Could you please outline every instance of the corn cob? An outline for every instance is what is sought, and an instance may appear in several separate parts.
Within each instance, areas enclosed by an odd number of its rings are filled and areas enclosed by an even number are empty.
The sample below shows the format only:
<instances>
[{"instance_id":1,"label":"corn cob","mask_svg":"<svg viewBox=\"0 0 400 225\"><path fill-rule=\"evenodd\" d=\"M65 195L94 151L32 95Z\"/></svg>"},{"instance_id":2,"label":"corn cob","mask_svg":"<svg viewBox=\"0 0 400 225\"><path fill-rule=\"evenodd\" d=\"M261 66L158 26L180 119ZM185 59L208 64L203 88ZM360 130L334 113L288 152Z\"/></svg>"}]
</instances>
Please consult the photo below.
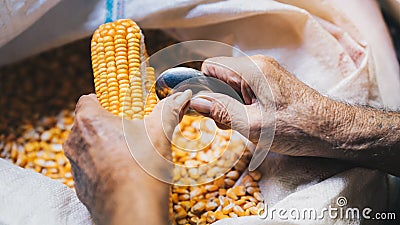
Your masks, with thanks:
<instances>
[{"instance_id":1,"label":"corn cob","mask_svg":"<svg viewBox=\"0 0 400 225\"><path fill-rule=\"evenodd\" d=\"M155 95L151 94L151 86L154 81L154 70L147 67L146 59L147 55L144 44L144 38L138 25L130 20L125 19L102 25L94 32L91 43L92 55L92 64L96 94L102 106L113 114L121 116L127 119L143 119L144 115L150 113L156 102Z\"/></svg>"},{"instance_id":2,"label":"corn cob","mask_svg":"<svg viewBox=\"0 0 400 225\"><path fill-rule=\"evenodd\" d=\"M219 130L211 119L185 116L180 124L180 128L175 131L173 138L172 154L174 162L179 165L184 165L188 167L176 167L173 172L174 182L179 185L172 185L170 208L174 224L209 224L224 218L251 215L256 215L263 207L263 199L257 183L261 176L258 172L248 173L239 180L240 175L244 173L249 159L249 152L247 151L236 166L220 178L224 171L228 170L232 159L240 156L245 145L236 132ZM115 115L122 116L128 119L142 119L151 112L157 102L154 86L155 81L153 69L146 62L147 55L144 43L144 37L136 23L125 19L102 25L94 32L91 43L92 53L92 63L96 95L103 107ZM211 169L207 171L198 166L214 162ZM182 148L195 150L202 149L194 154L183 150ZM218 159L224 151L229 151L226 158Z\"/></svg>"}]
</instances>

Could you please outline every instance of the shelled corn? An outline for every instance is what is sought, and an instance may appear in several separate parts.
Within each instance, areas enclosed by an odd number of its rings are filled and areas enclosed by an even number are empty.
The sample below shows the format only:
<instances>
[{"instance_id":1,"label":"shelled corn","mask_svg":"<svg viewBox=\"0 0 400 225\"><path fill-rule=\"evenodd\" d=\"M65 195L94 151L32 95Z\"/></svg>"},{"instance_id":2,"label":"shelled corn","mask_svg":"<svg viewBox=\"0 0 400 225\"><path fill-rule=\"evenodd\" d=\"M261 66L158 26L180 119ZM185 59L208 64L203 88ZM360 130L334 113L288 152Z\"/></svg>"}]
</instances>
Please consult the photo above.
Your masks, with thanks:
<instances>
[{"instance_id":1,"label":"shelled corn","mask_svg":"<svg viewBox=\"0 0 400 225\"><path fill-rule=\"evenodd\" d=\"M15 164L24 168L33 170L54 179L59 181L72 188L74 184L71 172L71 166L63 152L62 148L62 144L69 134L73 123L73 115L71 111L64 110L56 117L48 117L42 122L43 126L34 127L30 124L23 125L22 135L14 141L8 141L1 143L5 146L0 147L4 149L2 158L8 158Z\"/></svg>"},{"instance_id":2,"label":"shelled corn","mask_svg":"<svg viewBox=\"0 0 400 225\"><path fill-rule=\"evenodd\" d=\"M173 137L172 154L174 162L178 165L184 165L188 167L175 167L173 174L174 182L178 185L173 185L171 196L173 222L177 224L209 224L224 218L252 215L257 215L263 208L263 197L260 192L257 182L261 176L259 172L254 171L239 179L244 172L248 163L250 153L247 151L241 156L246 145L236 132L219 130L211 119L185 116ZM102 25L95 32L92 39L92 62L96 94L102 106L113 114L129 119L141 119L151 112L157 101L153 86L154 82L154 70L145 63L147 55L144 44L144 38L138 25L130 20L119 20L114 22ZM239 162L231 169L231 160L240 158ZM204 169L201 165L212 163L210 169Z\"/></svg>"},{"instance_id":3,"label":"shelled corn","mask_svg":"<svg viewBox=\"0 0 400 225\"><path fill-rule=\"evenodd\" d=\"M70 131L74 117L73 113L76 101L82 93L89 93L93 92L92 76L90 66L90 55L86 52L89 40L82 40L42 53L37 56L29 58L15 64L0 67L0 85L2 93L0 99L0 158L4 159L22 167L36 171L50 177L71 187L74 186L69 163L61 148Z\"/></svg>"},{"instance_id":4,"label":"shelled corn","mask_svg":"<svg viewBox=\"0 0 400 225\"><path fill-rule=\"evenodd\" d=\"M246 168L251 156L250 152L247 150L243 153L245 146L244 142L238 133L218 129L213 121L207 118L193 117L185 116L179 126L179 130L174 133L172 151L173 159L175 164L188 166L186 167L176 167L173 172L175 183L187 185L194 184L202 184L193 186L173 185L171 199L173 203L173 217L175 224L210 224L218 220L226 218L253 215L258 215L264 208L264 199L261 193L257 181L261 180L261 175L258 171L246 172ZM232 160L240 158L240 159L233 168L230 169ZM211 167L206 170L199 166L211 163ZM196 149L201 149L200 151L189 152ZM183 146L187 151L182 150ZM188 142L190 146L186 146Z\"/></svg>"}]
</instances>

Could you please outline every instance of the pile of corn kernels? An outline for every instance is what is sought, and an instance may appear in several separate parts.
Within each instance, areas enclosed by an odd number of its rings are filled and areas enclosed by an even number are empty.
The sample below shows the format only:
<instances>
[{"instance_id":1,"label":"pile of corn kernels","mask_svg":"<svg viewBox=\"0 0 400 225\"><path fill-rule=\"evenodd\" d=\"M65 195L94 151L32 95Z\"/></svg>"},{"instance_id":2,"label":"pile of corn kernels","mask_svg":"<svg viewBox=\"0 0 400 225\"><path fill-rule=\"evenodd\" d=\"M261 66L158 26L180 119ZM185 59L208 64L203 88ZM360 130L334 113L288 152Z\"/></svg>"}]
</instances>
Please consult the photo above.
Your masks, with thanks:
<instances>
[{"instance_id":1,"label":"pile of corn kernels","mask_svg":"<svg viewBox=\"0 0 400 225\"><path fill-rule=\"evenodd\" d=\"M2 92L0 99L0 151L0 157L5 159L21 167L33 170L61 182L70 187L74 186L71 170L71 166L63 153L62 146L71 129L74 117L74 106L81 94L93 92L93 81L90 66L90 53L86 51L90 40L83 40L41 54L14 64L0 68L0 88Z\"/></svg>"},{"instance_id":2,"label":"pile of corn kernels","mask_svg":"<svg viewBox=\"0 0 400 225\"><path fill-rule=\"evenodd\" d=\"M221 130L217 128L213 120L206 118L185 116L174 134L172 152L174 162L179 165L185 165L185 167L176 167L173 172L175 185L172 188L173 217L176 224L210 224L220 219L253 215L258 215L264 208L264 198L261 193L257 181L261 180L261 174L257 171L247 172L246 169L251 156L245 142L238 133L227 130ZM210 167L204 167L205 164Z\"/></svg>"},{"instance_id":3,"label":"pile of corn kernels","mask_svg":"<svg viewBox=\"0 0 400 225\"><path fill-rule=\"evenodd\" d=\"M2 141L0 144L0 148L4 150L0 153L0 157L8 159L13 163L24 168L33 170L51 178L59 181L72 188L73 188L74 184L71 172L71 166L63 152L62 145L68 136L70 132L73 122L73 111L63 110L56 116L43 118L39 125L35 127L31 124L22 125L22 134L16 138L6 141Z\"/></svg>"}]
</instances>

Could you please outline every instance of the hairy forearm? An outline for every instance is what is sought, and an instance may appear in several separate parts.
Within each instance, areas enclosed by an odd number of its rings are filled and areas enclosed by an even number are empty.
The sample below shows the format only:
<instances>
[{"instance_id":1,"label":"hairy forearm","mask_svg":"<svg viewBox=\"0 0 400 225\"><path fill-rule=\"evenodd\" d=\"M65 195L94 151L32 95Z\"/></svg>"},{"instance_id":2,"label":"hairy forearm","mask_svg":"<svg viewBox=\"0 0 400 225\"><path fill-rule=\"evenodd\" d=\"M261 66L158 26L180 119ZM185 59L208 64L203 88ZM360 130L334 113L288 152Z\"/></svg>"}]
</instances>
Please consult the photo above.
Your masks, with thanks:
<instances>
[{"instance_id":1,"label":"hairy forearm","mask_svg":"<svg viewBox=\"0 0 400 225\"><path fill-rule=\"evenodd\" d=\"M400 160L400 112L392 112L359 106L353 106L342 103L334 102L336 110L337 118L335 118L336 123L344 127L344 132L336 135L337 139L336 148L344 152L343 158L349 160L355 161L367 166L372 167L386 171L395 175L400 176L400 167L396 165ZM343 123L343 117L347 117L342 112L347 112L353 117L348 124Z\"/></svg>"},{"instance_id":2,"label":"hairy forearm","mask_svg":"<svg viewBox=\"0 0 400 225\"><path fill-rule=\"evenodd\" d=\"M335 101L326 97L315 95L314 103L319 102L318 107L305 107L311 103L309 102L300 105L303 110L295 110L301 114L297 116L292 126L287 129L291 130L289 137L292 139L303 140L302 144L295 147L301 148L302 155L336 158L354 162L367 167L379 169L390 173L394 175L400 176L400 167L396 166L400 158L400 112L390 112L366 107L349 105L345 103Z\"/></svg>"}]
</instances>

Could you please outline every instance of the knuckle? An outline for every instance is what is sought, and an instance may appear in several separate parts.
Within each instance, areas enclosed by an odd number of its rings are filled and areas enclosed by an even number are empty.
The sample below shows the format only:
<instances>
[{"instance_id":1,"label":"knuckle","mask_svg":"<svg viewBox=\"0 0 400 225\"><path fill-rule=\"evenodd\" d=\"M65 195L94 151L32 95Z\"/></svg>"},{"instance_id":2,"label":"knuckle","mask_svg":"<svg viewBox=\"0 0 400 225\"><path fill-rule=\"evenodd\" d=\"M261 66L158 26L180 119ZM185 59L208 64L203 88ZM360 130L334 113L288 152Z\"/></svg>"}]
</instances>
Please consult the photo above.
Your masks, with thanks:
<instances>
[{"instance_id":1,"label":"knuckle","mask_svg":"<svg viewBox=\"0 0 400 225\"><path fill-rule=\"evenodd\" d=\"M275 59L264 55L259 55L252 56L252 58L257 65L259 67L264 71L268 71L278 66L279 64Z\"/></svg>"},{"instance_id":2,"label":"knuckle","mask_svg":"<svg viewBox=\"0 0 400 225\"><path fill-rule=\"evenodd\" d=\"M217 64L221 61L221 57L212 57L214 58L210 58L206 59L203 63L202 66L206 67L213 66Z\"/></svg>"},{"instance_id":3,"label":"knuckle","mask_svg":"<svg viewBox=\"0 0 400 225\"><path fill-rule=\"evenodd\" d=\"M84 95L80 97L76 105L75 110L75 120L88 119L89 119L95 115L101 113L101 110L100 111L95 107L95 104L93 104L93 101L97 101L97 99L95 96L91 95ZM101 108L100 109L104 110L106 109Z\"/></svg>"},{"instance_id":4,"label":"knuckle","mask_svg":"<svg viewBox=\"0 0 400 225\"><path fill-rule=\"evenodd\" d=\"M209 58L211 59L206 59L203 63L201 67L201 71L207 75L214 76L216 75L215 66L215 62L213 62L213 58Z\"/></svg>"},{"instance_id":5,"label":"knuckle","mask_svg":"<svg viewBox=\"0 0 400 225\"><path fill-rule=\"evenodd\" d=\"M277 63L277 62L274 58L265 56L264 58L264 62L269 64L273 64L273 65Z\"/></svg>"},{"instance_id":6,"label":"knuckle","mask_svg":"<svg viewBox=\"0 0 400 225\"><path fill-rule=\"evenodd\" d=\"M251 57L254 61L262 63L270 63L275 61L276 60L272 58L261 54L256 54L258 55L255 55Z\"/></svg>"},{"instance_id":7,"label":"knuckle","mask_svg":"<svg viewBox=\"0 0 400 225\"><path fill-rule=\"evenodd\" d=\"M260 54L256 54L258 55L251 56L252 59L256 61L262 61L266 59L267 58L269 58L267 56Z\"/></svg>"},{"instance_id":8,"label":"knuckle","mask_svg":"<svg viewBox=\"0 0 400 225\"><path fill-rule=\"evenodd\" d=\"M229 107L229 103L223 104L219 102L215 101L214 100L211 109L211 117L216 121L222 124L229 126L231 126L232 120L232 118L228 110L227 110Z\"/></svg>"},{"instance_id":9,"label":"knuckle","mask_svg":"<svg viewBox=\"0 0 400 225\"><path fill-rule=\"evenodd\" d=\"M87 97L88 96L83 95L82 97L81 95L76 105L75 109L75 113L79 113L81 110L84 104L85 100Z\"/></svg>"}]
</instances>

